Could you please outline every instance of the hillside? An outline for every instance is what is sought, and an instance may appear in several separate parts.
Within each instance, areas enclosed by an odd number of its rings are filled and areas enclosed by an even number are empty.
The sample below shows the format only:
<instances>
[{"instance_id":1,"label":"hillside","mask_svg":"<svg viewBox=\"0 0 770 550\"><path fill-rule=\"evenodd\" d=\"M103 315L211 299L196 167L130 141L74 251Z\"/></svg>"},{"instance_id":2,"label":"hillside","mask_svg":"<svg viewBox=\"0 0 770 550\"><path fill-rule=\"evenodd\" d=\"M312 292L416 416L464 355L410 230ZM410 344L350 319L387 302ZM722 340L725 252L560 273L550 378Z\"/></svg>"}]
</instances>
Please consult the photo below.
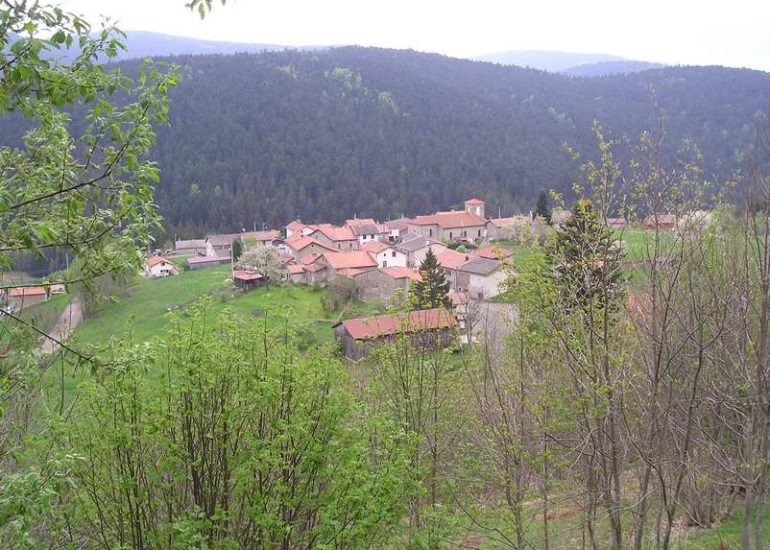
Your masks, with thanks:
<instances>
[{"instance_id":1,"label":"hillside","mask_svg":"<svg viewBox=\"0 0 770 550\"><path fill-rule=\"evenodd\" d=\"M598 118L612 136L637 136L643 130L657 126L648 91L653 86L667 117L666 157L672 158L683 137L699 142L707 163L707 174L727 175L740 163L741 155L754 141L755 119L766 107L770 75L761 72L713 67L678 67L591 79L576 79L537 71L413 52L351 47L312 52L284 51L254 55L175 57L185 79L172 94L171 127L159 128L156 154L163 173L156 197L165 217L169 235L192 236L207 230L235 230L265 223L276 226L293 219L338 221L351 214L383 218L450 207L473 194L488 198L490 212L530 209L540 188L570 189L579 168L564 152L565 142L593 152L592 122Z\"/></svg>"}]
</instances>

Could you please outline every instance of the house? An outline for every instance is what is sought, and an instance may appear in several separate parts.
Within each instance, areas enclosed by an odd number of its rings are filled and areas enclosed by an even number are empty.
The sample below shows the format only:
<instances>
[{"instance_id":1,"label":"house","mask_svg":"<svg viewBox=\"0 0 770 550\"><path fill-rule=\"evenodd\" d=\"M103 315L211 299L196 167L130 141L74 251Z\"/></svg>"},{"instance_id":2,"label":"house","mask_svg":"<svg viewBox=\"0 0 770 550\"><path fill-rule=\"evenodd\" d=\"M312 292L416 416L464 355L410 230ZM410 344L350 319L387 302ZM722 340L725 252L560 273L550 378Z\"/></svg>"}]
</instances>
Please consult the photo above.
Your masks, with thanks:
<instances>
[{"instance_id":1,"label":"house","mask_svg":"<svg viewBox=\"0 0 770 550\"><path fill-rule=\"evenodd\" d=\"M314 254L319 256L326 252L334 251L335 249L320 242L313 238L302 235L296 235L286 239L285 243L287 248L287 252L293 256L297 260L309 255Z\"/></svg>"},{"instance_id":2,"label":"house","mask_svg":"<svg viewBox=\"0 0 770 550\"><path fill-rule=\"evenodd\" d=\"M196 256L196 257L187 257L187 266L189 270L194 270L206 268L224 264L232 262L230 257L216 256Z\"/></svg>"},{"instance_id":3,"label":"house","mask_svg":"<svg viewBox=\"0 0 770 550\"><path fill-rule=\"evenodd\" d=\"M363 301L378 301L388 305L396 305L407 298L411 282L421 281L420 273L408 267L387 267L381 269L365 271L354 276L359 299Z\"/></svg>"},{"instance_id":4,"label":"house","mask_svg":"<svg viewBox=\"0 0 770 550\"><path fill-rule=\"evenodd\" d=\"M487 237L487 220L483 217L484 211L484 203L478 199L471 199L465 202L465 210L457 211L437 212L436 214L416 217L408 223L408 232L444 241L463 240L473 240Z\"/></svg>"},{"instance_id":5,"label":"house","mask_svg":"<svg viewBox=\"0 0 770 550\"><path fill-rule=\"evenodd\" d=\"M541 218L537 218L533 219L531 215L514 215L514 216L503 218L494 218L489 220L487 228L488 240L501 240L526 241L538 237L545 232L547 225Z\"/></svg>"},{"instance_id":6,"label":"house","mask_svg":"<svg viewBox=\"0 0 770 550\"><path fill-rule=\"evenodd\" d=\"M428 251L432 250L436 255L449 249L434 238L426 238L419 234L409 234L405 239L395 245L394 248L406 255L406 265L409 267L419 267Z\"/></svg>"},{"instance_id":7,"label":"house","mask_svg":"<svg viewBox=\"0 0 770 550\"><path fill-rule=\"evenodd\" d=\"M379 268L394 267L407 267L407 255L399 250L380 241L369 241L362 246L362 250L366 251L377 263Z\"/></svg>"},{"instance_id":8,"label":"house","mask_svg":"<svg viewBox=\"0 0 770 550\"><path fill-rule=\"evenodd\" d=\"M144 268L144 275L150 278L154 278L171 276L179 274L175 265L169 260L161 256L152 256L145 261Z\"/></svg>"},{"instance_id":9,"label":"house","mask_svg":"<svg viewBox=\"0 0 770 550\"><path fill-rule=\"evenodd\" d=\"M378 224L371 218L365 219L354 219L346 220L344 225L349 228L358 239L359 244L359 248L368 242L376 241L380 240L383 232Z\"/></svg>"},{"instance_id":10,"label":"house","mask_svg":"<svg viewBox=\"0 0 770 550\"><path fill-rule=\"evenodd\" d=\"M347 359L357 361L366 356L372 348L393 342L401 335L408 335L413 345L432 350L439 350L447 347L453 343L457 321L452 313L442 308L390 315L383 315L366 318L352 319L338 323L334 327L335 335Z\"/></svg>"},{"instance_id":11,"label":"house","mask_svg":"<svg viewBox=\"0 0 770 550\"><path fill-rule=\"evenodd\" d=\"M290 263L284 267L284 280L296 284L319 284L327 280L328 272L328 267L322 256L314 255L306 257L299 261Z\"/></svg>"},{"instance_id":12,"label":"house","mask_svg":"<svg viewBox=\"0 0 770 550\"><path fill-rule=\"evenodd\" d=\"M652 214L647 216L642 223L642 227L645 229L673 230L676 226L676 216L673 214Z\"/></svg>"},{"instance_id":13,"label":"house","mask_svg":"<svg viewBox=\"0 0 770 550\"><path fill-rule=\"evenodd\" d=\"M403 238L408 232L408 225L411 220L408 218L403 217L398 219L389 221L384 224L388 230L387 240L393 243L397 242Z\"/></svg>"},{"instance_id":14,"label":"house","mask_svg":"<svg viewBox=\"0 0 770 550\"><path fill-rule=\"evenodd\" d=\"M307 226L298 219L288 223L285 229L286 238L290 238L296 236L300 236L304 234L303 231Z\"/></svg>"},{"instance_id":15,"label":"house","mask_svg":"<svg viewBox=\"0 0 770 550\"><path fill-rule=\"evenodd\" d=\"M221 234L209 235L206 240L206 255L213 256L229 256L232 248L232 244L235 240L239 240L245 245L252 244L273 245L273 241L279 241L281 236L279 232L275 230L269 230L267 231L256 231L227 234Z\"/></svg>"},{"instance_id":16,"label":"house","mask_svg":"<svg viewBox=\"0 0 770 550\"><path fill-rule=\"evenodd\" d=\"M52 283L49 287L49 295L53 296L56 295L62 295L66 293L66 287L64 283Z\"/></svg>"},{"instance_id":17,"label":"house","mask_svg":"<svg viewBox=\"0 0 770 550\"><path fill-rule=\"evenodd\" d=\"M338 252L328 252L324 254L324 259L330 271L329 278L336 276L353 276L362 272L377 269L377 263L368 252L361 250L356 251Z\"/></svg>"},{"instance_id":18,"label":"house","mask_svg":"<svg viewBox=\"0 0 770 550\"><path fill-rule=\"evenodd\" d=\"M7 296L7 302L11 311L20 311L25 308L33 306L43 302L47 301L49 297L46 288L39 286L30 286L26 287L17 287L8 289Z\"/></svg>"},{"instance_id":19,"label":"house","mask_svg":"<svg viewBox=\"0 0 770 550\"><path fill-rule=\"evenodd\" d=\"M258 286L263 285L267 282L263 274L257 271L236 270L233 274L233 282L236 287L248 291Z\"/></svg>"},{"instance_id":20,"label":"house","mask_svg":"<svg viewBox=\"0 0 770 550\"><path fill-rule=\"evenodd\" d=\"M359 236L355 235L350 227L337 227L330 224L319 224L308 227L311 231L308 236L334 250L343 251L358 250L360 246Z\"/></svg>"},{"instance_id":21,"label":"house","mask_svg":"<svg viewBox=\"0 0 770 550\"><path fill-rule=\"evenodd\" d=\"M279 231L275 230L266 230L262 231L245 232L241 234L241 239L244 245L244 248L254 245L269 246L275 246L278 244L283 242Z\"/></svg>"},{"instance_id":22,"label":"house","mask_svg":"<svg viewBox=\"0 0 770 550\"><path fill-rule=\"evenodd\" d=\"M472 299L484 300L492 298L501 293L501 284L508 278L508 274L499 261L475 257L455 269L455 290L467 292Z\"/></svg>"},{"instance_id":23,"label":"house","mask_svg":"<svg viewBox=\"0 0 770 550\"><path fill-rule=\"evenodd\" d=\"M206 255L206 239L193 239L191 240L175 240L175 255L185 256Z\"/></svg>"},{"instance_id":24,"label":"house","mask_svg":"<svg viewBox=\"0 0 770 550\"><path fill-rule=\"evenodd\" d=\"M611 229L620 230L625 229L627 225L627 220L623 217L614 218L608 217L605 220L607 227Z\"/></svg>"},{"instance_id":25,"label":"house","mask_svg":"<svg viewBox=\"0 0 770 550\"><path fill-rule=\"evenodd\" d=\"M456 290L461 288L457 282L457 269L466 262L470 261L471 257L469 254L455 251L455 250L448 249L436 255L437 262L442 269L447 279L451 283L451 288Z\"/></svg>"}]
</instances>

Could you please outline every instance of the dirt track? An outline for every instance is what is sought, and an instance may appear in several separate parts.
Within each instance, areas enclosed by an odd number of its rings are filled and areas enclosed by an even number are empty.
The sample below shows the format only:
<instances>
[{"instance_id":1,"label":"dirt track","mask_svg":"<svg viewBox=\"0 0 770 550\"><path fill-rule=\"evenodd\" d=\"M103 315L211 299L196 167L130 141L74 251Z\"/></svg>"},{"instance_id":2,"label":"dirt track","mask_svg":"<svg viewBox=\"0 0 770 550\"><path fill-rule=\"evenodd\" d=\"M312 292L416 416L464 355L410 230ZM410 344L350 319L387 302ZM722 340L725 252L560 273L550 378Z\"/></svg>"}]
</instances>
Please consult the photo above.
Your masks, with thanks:
<instances>
[{"instance_id":1,"label":"dirt track","mask_svg":"<svg viewBox=\"0 0 770 550\"><path fill-rule=\"evenodd\" d=\"M83 317L83 312L82 303L79 298L74 298L67 305L59 317L50 334L53 339L49 338L45 338L42 344L42 351L45 353L54 353L59 347L57 341L63 341L68 337L70 333L81 321Z\"/></svg>"}]
</instances>

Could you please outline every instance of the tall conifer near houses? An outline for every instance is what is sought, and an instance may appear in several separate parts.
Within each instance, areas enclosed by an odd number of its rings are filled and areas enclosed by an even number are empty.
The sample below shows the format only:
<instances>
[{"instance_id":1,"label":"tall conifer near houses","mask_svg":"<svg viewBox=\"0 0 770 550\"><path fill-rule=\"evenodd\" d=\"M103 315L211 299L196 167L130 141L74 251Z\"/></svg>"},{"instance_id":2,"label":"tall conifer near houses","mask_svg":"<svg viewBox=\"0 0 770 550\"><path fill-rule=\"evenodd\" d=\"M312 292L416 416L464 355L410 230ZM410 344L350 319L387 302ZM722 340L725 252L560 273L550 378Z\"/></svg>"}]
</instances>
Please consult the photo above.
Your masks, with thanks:
<instances>
[{"instance_id":1,"label":"tall conifer near houses","mask_svg":"<svg viewBox=\"0 0 770 550\"><path fill-rule=\"evenodd\" d=\"M435 255L430 248L420 266L421 281L413 283L410 292L410 298L409 302L412 309L418 310L438 308L451 308L451 300L449 297L449 293L451 286L441 268Z\"/></svg>"},{"instance_id":2,"label":"tall conifer near houses","mask_svg":"<svg viewBox=\"0 0 770 550\"><path fill-rule=\"evenodd\" d=\"M552 213L550 208L548 204L548 196L545 190L541 190L537 200L536 207L536 215L543 218L549 226L552 224Z\"/></svg>"},{"instance_id":3,"label":"tall conifer near houses","mask_svg":"<svg viewBox=\"0 0 770 550\"><path fill-rule=\"evenodd\" d=\"M621 250L612 232L603 222L589 199L581 199L574 206L571 218L556 233L555 239L548 249L548 257L553 269L553 274L561 291L563 306L571 310L575 307L584 308L591 304L596 308L612 307L618 303L618 299L623 291L621 265Z\"/></svg>"}]
</instances>

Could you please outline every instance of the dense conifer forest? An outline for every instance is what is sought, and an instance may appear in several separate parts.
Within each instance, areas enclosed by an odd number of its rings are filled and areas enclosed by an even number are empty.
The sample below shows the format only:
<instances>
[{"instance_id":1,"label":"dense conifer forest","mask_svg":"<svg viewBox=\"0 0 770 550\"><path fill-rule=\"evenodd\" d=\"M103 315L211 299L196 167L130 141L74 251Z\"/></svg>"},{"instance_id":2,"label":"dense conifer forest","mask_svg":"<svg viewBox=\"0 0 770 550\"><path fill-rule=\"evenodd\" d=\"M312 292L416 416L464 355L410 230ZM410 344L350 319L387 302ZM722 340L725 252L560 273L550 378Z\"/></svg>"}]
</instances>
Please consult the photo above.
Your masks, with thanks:
<instances>
[{"instance_id":1,"label":"dense conifer forest","mask_svg":"<svg viewBox=\"0 0 770 550\"><path fill-rule=\"evenodd\" d=\"M533 70L408 51L347 47L324 51L175 57L169 59L181 67L182 82L171 94L170 126L159 129L155 155L163 171L155 196L165 218L166 234L190 237L208 230L234 230L267 224L275 226L295 218L336 221L355 215L388 218L451 207L471 195L482 195L490 201L489 211L530 210L541 188L569 191L581 162L571 159L564 145L594 151L593 120L599 120L611 138L636 137L645 129L656 128L658 115L651 93L665 114L668 133L663 154L671 161L684 138L694 139L704 153L707 174L725 178L742 165L742 154L752 146L757 121L766 106L770 75L762 72L714 67L678 67L598 78L572 78Z\"/></svg>"}]
</instances>

